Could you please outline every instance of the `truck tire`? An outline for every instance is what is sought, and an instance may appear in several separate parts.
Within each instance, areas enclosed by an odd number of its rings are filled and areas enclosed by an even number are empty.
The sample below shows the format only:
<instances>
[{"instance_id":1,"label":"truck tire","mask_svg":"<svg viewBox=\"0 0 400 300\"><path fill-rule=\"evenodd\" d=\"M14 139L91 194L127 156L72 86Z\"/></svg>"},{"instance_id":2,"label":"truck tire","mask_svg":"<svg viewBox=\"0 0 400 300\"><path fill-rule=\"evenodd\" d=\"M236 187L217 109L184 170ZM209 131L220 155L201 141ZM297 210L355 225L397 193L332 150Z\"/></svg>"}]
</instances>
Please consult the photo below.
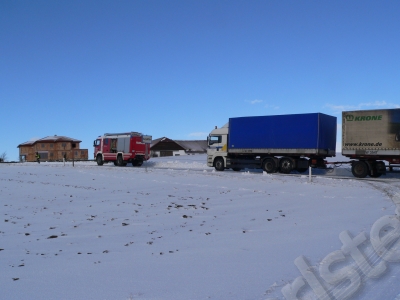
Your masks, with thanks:
<instances>
[{"instance_id":1,"label":"truck tire","mask_svg":"<svg viewBox=\"0 0 400 300\"><path fill-rule=\"evenodd\" d=\"M140 167L143 163L143 161L141 160L132 160L132 166L136 167Z\"/></svg>"},{"instance_id":2,"label":"truck tire","mask_svg":"<svg viewBox=\"0 0 400 300\"><path fill-rule=\"evenodd\" d=\"M293 165L293 161L292 159L287 157L283 157L280 161L280 172L284 174L288 174L292 171L294 166Z\"/></svg>"},{"instance_id":3,"label":"truck tire","mask_svg":"<svg viewBox=\"0 0 400 300\"><path fill-rule=\"evenodd\" d=\"M225 167L224 166L224 162L223 158L219 158L221 157L217 158L216 158L214 162L215 169L218 171L224 171Z\"/></svg>"},{"instance_id":4,"label":"truck tire","mask_svg":"<svg viewBox=\"0 0 400 300\"><path fill-rule=\"evenodd\" d=\"M262 164L262 167L265 172L270 173L275 173L277 171L277 167L276 163L274 159L265 159Z\"/></svg>"},{"instance_id":5,"label":"truck tire","mask_svg":"<svg viewBox=\"0 0 400 300\"><path fill-rule=\"evenodd\" d=\"M97 155L96 160L98 166L102 166L104 163L103 159L102 161L102 156L101 155Z\"/></svg>"},{"instance_id":6,"label":"truck tire","mask_svg":"<svg viewBox=\"0 0 400 300\"><path fill-rule=\"evenodd\" d=\"M358 178L365 178L368 174L369 172L367 163L366 163L363 161L355 161L357 162L352 163L352 169L351 167L352 173L353 175Z\"/></svg>"},{"instance_id":7,"label":"truck tire","mask_svg":"<svg viewBox=\"0 0 400 300\"><path fill-rule=\"evenodd\" d=\"M122 155L119 155L117 158L117 166L123 166L124 163Z\"/></svg>"}]
</instances>

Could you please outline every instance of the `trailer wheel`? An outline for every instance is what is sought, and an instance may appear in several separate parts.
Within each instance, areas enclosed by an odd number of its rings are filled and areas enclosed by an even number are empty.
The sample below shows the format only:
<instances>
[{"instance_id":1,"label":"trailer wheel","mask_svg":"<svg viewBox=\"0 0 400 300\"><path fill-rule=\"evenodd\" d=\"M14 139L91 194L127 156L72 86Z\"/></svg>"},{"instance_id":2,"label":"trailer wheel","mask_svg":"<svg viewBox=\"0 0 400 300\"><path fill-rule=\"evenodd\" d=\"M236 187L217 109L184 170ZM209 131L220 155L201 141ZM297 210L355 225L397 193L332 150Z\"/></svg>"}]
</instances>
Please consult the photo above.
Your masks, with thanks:
<instances>
[{"instance_id":1,"label":"trailer wheel","mask_svg":"<svg viewBox=\"0 0 400 300\"><path fill-rule=\"evenodd\" d=\"M102 156L101 155L97 155L96 159L97 165L102 166L104 163L103 159L102 161Z\"/></svg>"},{"instance_id":2,"label":"trailer wheel","mask_svg":"<svg viewBox=\"0 0 400 300\"><path fill-rule=\"evenodd\" d=\"M216 158L214 164L216 170L219 171L224 171L225 167L224 166L224 162L223 158Z\"/></svg>"},{"instance_id":3,"label":"trailer wheel","mask_svg":"<svg viewBox=\"0 0 400 300\"><path fill-rule=\"evenodd\" d=\"M292 159L288 158L289 157L285 157L280 160L280 172L285 174L289 174L293 169L293 163Z\"/></svg>"},{"instance_id":4,"label":"trailer wheel","mask_svg":"<svg viewBox=\"0 0 400 300\"><path fill-rule=\"evenodd\" d=\"M276 163L274 159L265 159L263 162L262 167L265 172L270 173L275 173L277 169L277 167Z\"/></svg>"},{"instance_id":5,"label":"trailer wheel","mask_svg":"<svg viewBox=\"0 0 400 300\"><path fill-rule=\"evenodd\" d=\"M117 158L117 165L119 166L123 166L124 163L122 155L119 155Z\"/></svg>"},{"instance_id":6,"label":"trailer wheel","mask_svg":"<svg viewBox=\"0 0 400 300\"><path fill-rule=\"evenodd\" d=\"M352 173L355 177L360 178L365 178L368 174L368 165L363 161L357 161L352 164Z\"/></svg>"}]
</instances>

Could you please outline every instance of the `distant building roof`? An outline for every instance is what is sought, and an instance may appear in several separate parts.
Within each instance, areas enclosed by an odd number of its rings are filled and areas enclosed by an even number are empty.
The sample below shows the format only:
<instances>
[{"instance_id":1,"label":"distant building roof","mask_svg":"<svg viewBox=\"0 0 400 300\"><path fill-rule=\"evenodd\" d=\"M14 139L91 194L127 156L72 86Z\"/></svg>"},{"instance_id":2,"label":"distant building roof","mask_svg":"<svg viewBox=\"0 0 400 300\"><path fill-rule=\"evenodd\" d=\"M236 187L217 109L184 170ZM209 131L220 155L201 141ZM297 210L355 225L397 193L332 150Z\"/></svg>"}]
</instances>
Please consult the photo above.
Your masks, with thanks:
<instances>
[{"instance_id":1,"label":"distant building roof","mask_svg":"<svg viewBox=\"0 0 400 300\"><path fill-rule=\"evenodd\" d=\"M51 143L58 142L71 142L80 143L81 141L79 140L64 136L59 136L55 135L53 136L49 136L39 139L25 142L17 146L18 149L21 146L27 146L31 145L32 146L37 143L46 143L53 142Z\"/></svg>"},{"instance_id":2,"label":"distant building roof","mask_svg":"<svg viewBox=\"0 0 400 300\"><path fill-rule=\"evenodd\" d=\"M207 151L207 140L173 140L180 145L188 151L205 152Z\"/></svg>"},{"instance_id":3,"label":"distant building roof","mask_svg":"<svg viewBox=\"0 0 400 300\"><path fill-rule=\"evenodd\" d=\"M156 139L152 140L151 146L151 150L184 150L190 152L206 152L207 150L207 141L205 140L173 140L166 137Z\"/></svg>"}]
</instances>

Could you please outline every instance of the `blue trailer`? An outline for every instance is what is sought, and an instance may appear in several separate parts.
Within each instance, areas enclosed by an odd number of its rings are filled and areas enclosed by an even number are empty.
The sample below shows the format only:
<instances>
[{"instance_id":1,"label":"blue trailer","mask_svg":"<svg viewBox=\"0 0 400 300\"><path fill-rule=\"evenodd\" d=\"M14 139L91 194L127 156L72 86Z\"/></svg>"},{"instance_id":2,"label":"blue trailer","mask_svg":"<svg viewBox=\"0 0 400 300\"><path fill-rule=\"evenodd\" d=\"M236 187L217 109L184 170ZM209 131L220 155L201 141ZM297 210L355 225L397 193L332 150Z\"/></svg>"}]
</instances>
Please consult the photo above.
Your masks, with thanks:
<instances>
[{"instance_id":1,"label":"blue trailer","mask_svg":"<svg viewBox=\"0 0 400 300\"><path fill-rule=\"evenodd\" d=\"M270 173L276 172L289 173L293 170L304 172L310 167L325 167L325 158L335 156L336 150L336 137L337 121L335 117L320 113L303 114L281 115L248 117L230 118L228 123L223 127L214 129L210 134L207 141L209 145L207 162L209 166L213 166L219 171L229 168L240 170L244 168L261 168Z\"/></svg>"}]
</instances>

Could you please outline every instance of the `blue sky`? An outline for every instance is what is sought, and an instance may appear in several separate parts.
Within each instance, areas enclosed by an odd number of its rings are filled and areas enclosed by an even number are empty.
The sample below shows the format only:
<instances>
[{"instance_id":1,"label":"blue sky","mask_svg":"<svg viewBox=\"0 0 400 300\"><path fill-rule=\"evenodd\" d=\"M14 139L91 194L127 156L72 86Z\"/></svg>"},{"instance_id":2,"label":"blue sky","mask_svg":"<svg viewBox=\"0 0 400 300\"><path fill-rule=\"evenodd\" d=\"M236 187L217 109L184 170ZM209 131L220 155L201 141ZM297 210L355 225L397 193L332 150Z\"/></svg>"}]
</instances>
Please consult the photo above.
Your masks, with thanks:
<instances>
[{"instance_id":1,"label":"blue sky","mask_svg":"<svg viewBox=\"0 0 400 300\"><path fill-rule=\"evenodd\" d=\"M350 110L400 107L400 1L266 1L154 1L87 1L20 1L2 0L0 4L0 137L0 153L6 151L10 160L18 160L18 144L32 139L57 134L82 140L81 148L88 148L92 159L92 140L106 132L139 131L157 138L164 136L174 139L204 139L215 125L222 126L230 117L319 112L337 116L340 125L341 110Z\"/></svg>"}]
</instances>

